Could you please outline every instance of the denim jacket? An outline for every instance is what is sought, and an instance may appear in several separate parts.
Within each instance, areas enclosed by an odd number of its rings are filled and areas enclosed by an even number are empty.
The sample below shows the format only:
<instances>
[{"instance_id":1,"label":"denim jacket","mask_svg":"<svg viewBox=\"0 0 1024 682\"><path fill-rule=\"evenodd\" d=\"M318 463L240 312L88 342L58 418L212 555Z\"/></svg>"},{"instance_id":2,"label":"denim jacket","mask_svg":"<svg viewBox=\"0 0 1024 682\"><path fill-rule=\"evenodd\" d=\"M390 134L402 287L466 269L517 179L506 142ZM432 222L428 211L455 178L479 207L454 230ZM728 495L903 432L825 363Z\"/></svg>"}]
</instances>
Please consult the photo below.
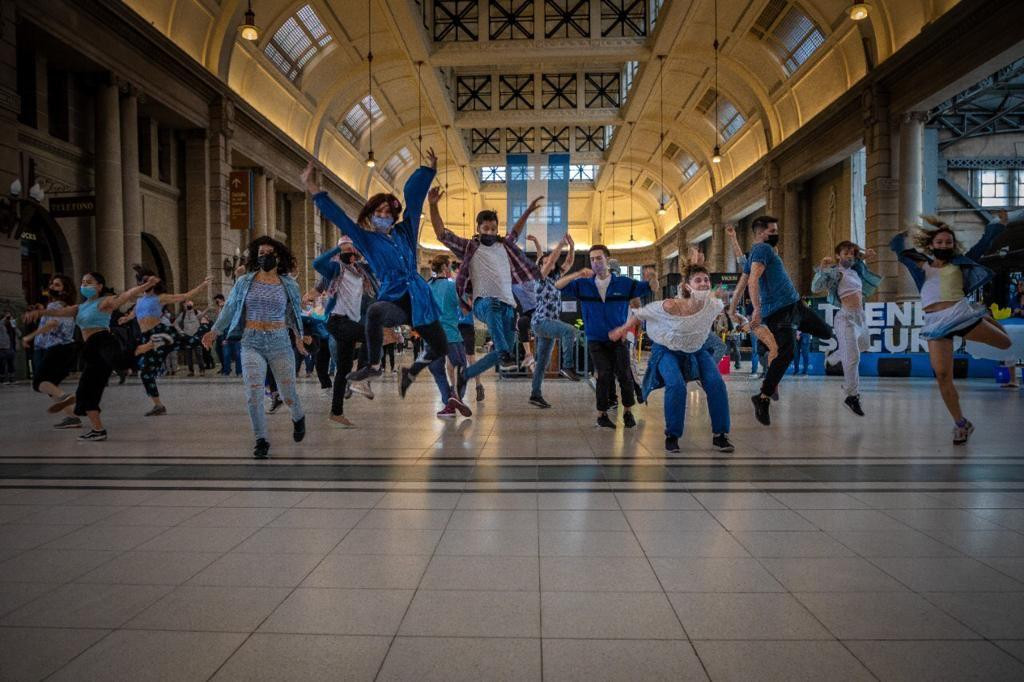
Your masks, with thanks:
<instances>
[{"instance_id":1,"label":"denim jacket","mask_svg":"<svg viewBox=\"0 0 1024 682\"><path fill-rule=\"evenodd\" d=\"M815 268L815 273L810 287L813 293L827 292L827 302L833 306L840 307L841 302L837 294L840 281L842 280L843 274L840 268L836 266L822 268ZM866 299L875 293L880 282L884 278L869 270L862 259L856 258L851 268L858 274L862 283L862 294Z\"/></svg>"},{"instance_id":2,"label":"denim jacket","mask_svg":"<svg viewBox=\"0 0 1024 682\"><path fill-rule=\"evenodd\" d=\"M978 290L992 279L995 273L990 269L976 262L988 251L993 241L1007 228L1003 223L994 222L987 225L981 238L967 253L955 256L951 263L960 267L963 273L964 293L968 295ZM900 262L906 267L919 291L924 284L925 274L920 263L932 261L929 257L913 248L906 248L906 233L899 233L890 242L890 249L896 253Z\"/></svg>"},{"instance_id":3,"label":"denim jacket","mask_svg":"<svg viewBox=\"0 0 1024 682\"><path fill-rule=\"evenodd\" d=\"M212 328L218 335L225 334L229 337L234 336L240 336L244 329L245 324L244 313L245 303L251 284L256 273L252 272L239 277L228 296L226 302ZM295 335L296 339L301 338L303 334L300 287L297 281L289 275L280 275L288 301L286 312L286 325Z\"/></svg>"}]
</instances>

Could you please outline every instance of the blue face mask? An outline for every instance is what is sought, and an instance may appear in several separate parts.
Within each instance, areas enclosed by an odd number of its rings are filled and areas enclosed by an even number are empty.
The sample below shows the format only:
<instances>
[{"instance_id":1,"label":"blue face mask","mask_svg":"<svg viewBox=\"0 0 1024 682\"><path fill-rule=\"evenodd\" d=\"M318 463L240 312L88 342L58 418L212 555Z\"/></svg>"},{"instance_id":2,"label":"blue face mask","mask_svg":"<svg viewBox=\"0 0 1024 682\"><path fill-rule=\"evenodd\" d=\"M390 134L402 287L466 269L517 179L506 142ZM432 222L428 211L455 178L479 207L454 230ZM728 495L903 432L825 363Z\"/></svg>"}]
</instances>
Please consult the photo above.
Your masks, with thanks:
<instances>
[{"instance_id":1,"label":"blue face mask","mask_svg":"<svg viewBox=\"0 0 1024 682\"><path fill-rule=\"evenodd\" d=\"M372 215L370 221L375 230L379 232L386 232L393 224L393 219L389 217Z\"/></svg>"},{"instance_id":2,"label":"blue face mask","mask_svg":"<svg viewBox=\"0 0 1024 682\"><path fill-rule=\"evenodd\" d=\"M850 258L843 258L845 259L840 259L839 264L842 267L848 269L852 267L854 263L854 259Z\"/></svg>"},{"instance_id":3,"label":"blue face mask","mask_svg":"<svg viewBox=\"0 0 1024 682\"><path fill-rule=\"evenodd\" d=\"M84 298L89 299L93 298L97 293L96 287L84 285L80 287L80 293Z\"/></svg>"}]
</instances>

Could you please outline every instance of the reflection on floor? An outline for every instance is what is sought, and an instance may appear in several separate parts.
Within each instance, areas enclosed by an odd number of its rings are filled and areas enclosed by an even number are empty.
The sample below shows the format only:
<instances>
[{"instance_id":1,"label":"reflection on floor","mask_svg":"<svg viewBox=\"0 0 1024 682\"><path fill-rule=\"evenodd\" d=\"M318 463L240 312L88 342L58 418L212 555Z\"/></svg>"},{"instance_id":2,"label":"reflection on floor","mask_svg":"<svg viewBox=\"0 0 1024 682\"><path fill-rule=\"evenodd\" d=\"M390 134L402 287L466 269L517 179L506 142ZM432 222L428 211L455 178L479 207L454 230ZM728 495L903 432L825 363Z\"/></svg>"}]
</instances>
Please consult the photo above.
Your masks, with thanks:
<instances>
[{"instance_id":1,"label":"reflection on floor","mask_svg":"<svg viewBox=\"0 0 1024 682\"><path fill-rule=\"evenodd\" d=\"M0 461L0 679L109 679L586 679L1024 679L1024 397L987 382L962 383L963 405L978 429L965 448L951 445L951 424L931 381L864 381L865 420L844 410L838 380L787 377L769 429L754 423L748 402L756 381L729 376L735 454L713 452L703 393L692 390L682 454L664 454L660 397L636 410L641 424L634 430L593 428L593 391L585 385L551 381L544 393L555 408L541 411L526 404L529 386L521 381L485 381L486 397L469 420L439 421L433 384L421 380L402 402L392 379L381 382L377 400L352 399L345 412L360 428L347 432L326 427L327 397L310 382L300 384L310 432L303 444L292 444L287 410L270 416L273 459L254 463L241 388L234 380L166 380L162 391L169 415L143 419L148 403L139 385L111 386L104 404L110 441L79 444L75 432L52 430L43 399L22 386L3 388L3 445Z\"/></svg>"}]
</instances>

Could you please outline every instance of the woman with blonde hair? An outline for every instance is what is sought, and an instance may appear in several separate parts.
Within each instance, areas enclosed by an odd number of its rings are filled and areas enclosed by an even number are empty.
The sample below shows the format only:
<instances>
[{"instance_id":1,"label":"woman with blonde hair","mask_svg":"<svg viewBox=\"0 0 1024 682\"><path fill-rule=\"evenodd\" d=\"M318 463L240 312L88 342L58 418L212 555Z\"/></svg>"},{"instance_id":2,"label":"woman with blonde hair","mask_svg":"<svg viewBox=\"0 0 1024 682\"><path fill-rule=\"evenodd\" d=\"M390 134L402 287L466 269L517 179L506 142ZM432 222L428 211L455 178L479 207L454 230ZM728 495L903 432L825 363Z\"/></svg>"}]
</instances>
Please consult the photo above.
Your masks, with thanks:
<instances>
[{"instance_id":1,"label":"woman with blonde hair","mask_svg":"<svg viewBox=\"0 0 1024 682\"><path fill-rule=\"evenodd\" d=\"M994 239L1006 229L1007 212L997 211L997 220L987 225L980 240L964 253L953 228L935 216L922 216L933 229L918 228L912 237L914 249L907 246L908 232L899 233L890 241L890 248L909 272L920 293L925 318L920 336L927 341L931 363L944 403L954 420L953 443L957 445L966 443L974 429L973 424L964 417L953 380L953 340L957 336L1001 349L1007 349L1012 343L1003 327L990 316L988 309L969 298L993 278L993 271L977 262L990 248Z\"/></svg>"}]
</instances>

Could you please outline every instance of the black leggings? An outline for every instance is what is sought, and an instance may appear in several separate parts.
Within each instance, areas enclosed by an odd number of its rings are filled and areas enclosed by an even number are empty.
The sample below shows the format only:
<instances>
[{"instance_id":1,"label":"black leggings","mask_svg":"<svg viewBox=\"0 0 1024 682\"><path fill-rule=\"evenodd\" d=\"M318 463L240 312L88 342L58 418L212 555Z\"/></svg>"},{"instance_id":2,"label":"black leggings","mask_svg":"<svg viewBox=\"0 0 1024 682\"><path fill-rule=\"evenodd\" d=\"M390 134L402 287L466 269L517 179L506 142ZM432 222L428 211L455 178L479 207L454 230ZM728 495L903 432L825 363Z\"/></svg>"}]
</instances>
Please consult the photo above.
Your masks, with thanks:
<instances>
[{"instance_id":1,"label":"black leggings","mask_svg":"<svg viewBox=\"0 0 1024 682\"><path fill-rule=\"evenodd\" d=\"M367 309L366 335L369 364L374 365L380 364L384 329L412 323L411 298L407 295L395 301L377 301ZM447 356L447 339L440 321L436 320L430 324L413 327L427 345L423 354L415 359L410 369L410 373L415 376L437 358Z\"/></svg>"},{"instance_id":2,"label":"black leggings","mask_svg":"<svg viewBox=\"0 0 1024 682\"><path fill-rule=\"evenodd\" d=\"M633 407L635 400L635 388L629 361L628 348L624 342L602 341L588 341L588 347L597 375L596 398L596 407L599 412L606 412L609 406L609 397L614 395L614 383L617 376L620 385L622 404L625 408Z\"/></svg>"},{"instance_id":3,"label":"black leggings","mask_svg":"<svg viewBox=\"0 0 1024 682\"><path fill-rule=\"evenodd\" d=\"M800 301L775 311L764 319L764 323L773 334L778 345L778 355L768 367L761 388L761 395L770 396L774 393L793 360L795 349L795 330L799 330L824 340L833 338L834 334L832 328L815 312L804 303Z\"/></svg>"},{"instance_id":4,"label":"black leggings","mask_svg":"<svg viewBox=\"0 0 1024 682\"><path fill-rule=\"evenodd\" d=\"M42 359L38 367L33 367L33 390L38 391L41 383L46 382L58 385L70 374L75 358L75 347L73 343L53 345L42 352Z\"/></svg>"},{"instance_id":5,"label":"black leggings","mask_svg":"<svg viewBox=\"0 0 1024 682\"><path fill-rule=\"evenodd\" d=\"M395 363L397 342L383 345L382 350L382 370L389 364L391 370L395 370Z\"/></svg>"},{"instance_id":6,"label":"black leggings","mask_svg":"<svg viewBox=\"0 0 1024 682\"><path fill-rule=\"evenodd\" d=\"M180 348L195 348L199 346L199 338L195 336L184 336L175 327L161 323L155 327L141 334L141 343L149 343L156 334L171 338L169 342L165 337L164 342L159 348L155 348L142 354L139 359L140 377L147 395L154 398L159 396L156 380L163 370L166 357Z\"/></svg>"},{"instance_id":7,"label":"black leggings","mask_svg":"<svg viewBox=\"0 0 1024 682\"><path fill-rule=\"evenodd\" d=\"M353 365L357 359L360 367L365 366L366 362L366 344L362 343L357 354L356 345L365 338L365 329L361 324L343 316L333 315L328 319L327 330L336 341L337 355L337 364L332 397L331 414L336 416L344 414L344 399L347 386L346 375L352 371ZM323 341L323 345L327 346L327 341Z\"/></svg>"},{"instance_id":8,"label":"black leggings","mask_svg":"<svg viewBox=\"0 0 1024 682\"><path fill-rule=\"evenodd\" d=\"M92 334L85 342L82 353L84 368L81 374L76 394L75 415L84 416L90 411L100 411L100 402L110 376L114 370L117 359L121 352L120 344L109 331L99 331Z\"/></svg>"}]
</instances>

